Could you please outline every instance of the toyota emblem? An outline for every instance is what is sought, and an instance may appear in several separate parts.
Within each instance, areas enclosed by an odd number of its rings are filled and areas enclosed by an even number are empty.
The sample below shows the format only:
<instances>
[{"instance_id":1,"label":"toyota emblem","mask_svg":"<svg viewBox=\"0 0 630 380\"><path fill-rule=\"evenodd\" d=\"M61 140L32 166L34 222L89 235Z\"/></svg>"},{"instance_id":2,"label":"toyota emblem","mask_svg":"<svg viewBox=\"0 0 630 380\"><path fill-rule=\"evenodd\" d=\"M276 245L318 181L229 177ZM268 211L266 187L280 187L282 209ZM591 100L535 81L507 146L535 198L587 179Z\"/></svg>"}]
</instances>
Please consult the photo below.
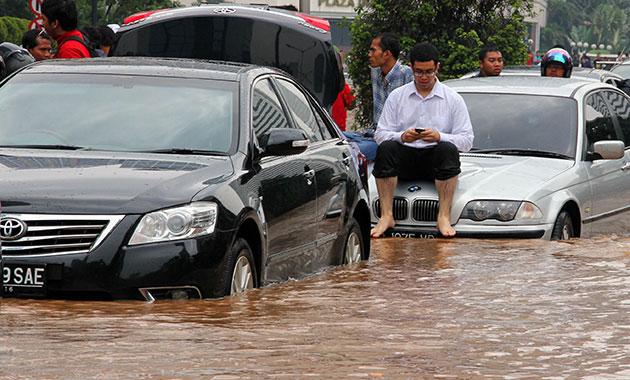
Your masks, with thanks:
<instances>
[{"instance_id":1,"label":"toyota emblem","mask_svg":"<svg viewBox=\"0 0 630 380\"><path fill-rule=\"evenodd\" d=\"M214 9L214 13L225 14L230 14L236 12L236 9L234 8L222 7L223 8L218 8Z\"/></svg>"},{"instance_id":2,"label":"toyota emblem","mask_svg":"<svg viewBox=\"0 0 630 380\"><path fill-rule=\"evenodd\" d=\"M22 221L16 218L8 217L0 220L0 239L9 241L19 239L24 236L27 231L27 225Z\"/></svg>"}]
</instances>

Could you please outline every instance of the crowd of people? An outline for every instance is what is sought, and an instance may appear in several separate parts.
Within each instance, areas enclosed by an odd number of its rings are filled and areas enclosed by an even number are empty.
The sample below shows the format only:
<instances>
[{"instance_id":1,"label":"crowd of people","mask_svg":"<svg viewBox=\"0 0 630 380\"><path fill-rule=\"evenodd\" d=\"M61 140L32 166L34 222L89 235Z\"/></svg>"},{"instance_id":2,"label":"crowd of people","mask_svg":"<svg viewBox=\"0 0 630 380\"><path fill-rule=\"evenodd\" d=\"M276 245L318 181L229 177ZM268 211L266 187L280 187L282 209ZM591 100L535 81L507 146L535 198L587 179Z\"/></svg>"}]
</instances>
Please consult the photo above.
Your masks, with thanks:
<instances>
[{"instance_id":1,"label":"crowd of people","mask_svg":"<svg viewBox=\"0 0 630 380\"><path fill-rule=\"evenodd\" d=\"M108 26L92 26L78 29L78 16L76 4L73 0L45 0L41 6L42 22L43 28L30 30L24 33L20 46L7 42L0 43L0 79L21 67L33 62L54 58L79 58L102 57L107 55L115 39L115 32Z\"/></svg>"}]
</instances>

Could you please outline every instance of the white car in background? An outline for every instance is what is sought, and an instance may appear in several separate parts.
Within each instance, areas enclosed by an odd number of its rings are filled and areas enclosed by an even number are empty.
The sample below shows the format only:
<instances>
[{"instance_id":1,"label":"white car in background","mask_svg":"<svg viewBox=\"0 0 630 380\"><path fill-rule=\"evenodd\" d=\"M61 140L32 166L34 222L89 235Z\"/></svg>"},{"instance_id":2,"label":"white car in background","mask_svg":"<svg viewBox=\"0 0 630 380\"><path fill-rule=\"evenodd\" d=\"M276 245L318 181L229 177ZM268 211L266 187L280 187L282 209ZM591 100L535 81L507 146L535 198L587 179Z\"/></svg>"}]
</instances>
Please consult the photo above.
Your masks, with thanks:
<instances>
[{"instance_id":1,"label":"white car in background","mask_svg":"<svg viewBox=\"0 0 630 380\"><path fill-rule=\"evenodd\" d=\"M451 222L460 237L568 239L574 237L584 237L599 233L628 233L630 229L630 98L617 88L601 82L574 79L518 76L505 76L489 78L474 78L445 82L463 96L468 107L475 134L474 147L470 152L461 154L461 172L451 211ZM432 238L440 236L435 226L438 207L438 198L433 182L399 180L394 199L394 217L397 223L395 228L387 231L387 236ZM377 223L380 212L380 203L374 178L370 177L372 212L372 226Z\"/></svg>"}]
</instances>

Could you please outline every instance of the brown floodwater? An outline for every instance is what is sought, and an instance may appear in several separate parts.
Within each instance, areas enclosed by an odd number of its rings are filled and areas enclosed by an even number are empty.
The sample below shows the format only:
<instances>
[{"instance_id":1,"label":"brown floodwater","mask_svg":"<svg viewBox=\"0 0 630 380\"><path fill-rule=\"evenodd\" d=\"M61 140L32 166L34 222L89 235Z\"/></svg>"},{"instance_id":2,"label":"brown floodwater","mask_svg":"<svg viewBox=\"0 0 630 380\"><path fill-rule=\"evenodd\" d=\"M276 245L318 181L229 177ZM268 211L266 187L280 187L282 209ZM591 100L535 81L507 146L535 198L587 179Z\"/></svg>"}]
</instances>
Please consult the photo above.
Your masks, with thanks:
<instances>
[{"instance_id":1,"label":"brown floodwater","mask_svg":"<svg viewBox=\"0 0 630 380\"><path fill-rule=\"evenodd\" d=\"M630 237L607 236L566 242L481 240L413 240L389 239L374 241L370 261L356 265L333 268L317 275L252 291L243 296L217 300L157 302L84 302L0 299L0 379L294 379L521 378L590 378L595 379L630 378Z\"/></svg>"}]
</instances>

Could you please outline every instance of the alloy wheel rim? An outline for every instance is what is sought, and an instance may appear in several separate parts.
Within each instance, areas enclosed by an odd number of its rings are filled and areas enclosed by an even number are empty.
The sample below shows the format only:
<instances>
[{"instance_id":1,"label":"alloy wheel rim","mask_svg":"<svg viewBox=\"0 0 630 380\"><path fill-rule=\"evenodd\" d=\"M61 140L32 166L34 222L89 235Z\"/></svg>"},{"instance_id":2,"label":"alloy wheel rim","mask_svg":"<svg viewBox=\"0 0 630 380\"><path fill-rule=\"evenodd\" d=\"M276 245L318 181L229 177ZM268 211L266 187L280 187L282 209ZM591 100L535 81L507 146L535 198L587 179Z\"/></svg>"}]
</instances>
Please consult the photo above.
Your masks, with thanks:
<instances>
[{"instance_id":1,"label":"alloy wheel rim","mask_svg":"<svg viewBox=\"0 0 630 380\"><path fill-rule=\"evenodd\" d=\"M231 287L231 294L237 294L253 288L253 276L250 263L248 259L244 256L240 256L235 264L232 278Z\"/></svg>"},{"instance_id":2,"label":"alloy wheel rim","mask_svg":"<svg viewBox=\"0 0 630 380\"><path fill-rule=\"evenodd\" d=\"M345 260L346 264L358 263L361 259L361 248L360 241L358 236L355 232L351 232L347 240L345 251Z\"/></svg>"}]
</instances>

